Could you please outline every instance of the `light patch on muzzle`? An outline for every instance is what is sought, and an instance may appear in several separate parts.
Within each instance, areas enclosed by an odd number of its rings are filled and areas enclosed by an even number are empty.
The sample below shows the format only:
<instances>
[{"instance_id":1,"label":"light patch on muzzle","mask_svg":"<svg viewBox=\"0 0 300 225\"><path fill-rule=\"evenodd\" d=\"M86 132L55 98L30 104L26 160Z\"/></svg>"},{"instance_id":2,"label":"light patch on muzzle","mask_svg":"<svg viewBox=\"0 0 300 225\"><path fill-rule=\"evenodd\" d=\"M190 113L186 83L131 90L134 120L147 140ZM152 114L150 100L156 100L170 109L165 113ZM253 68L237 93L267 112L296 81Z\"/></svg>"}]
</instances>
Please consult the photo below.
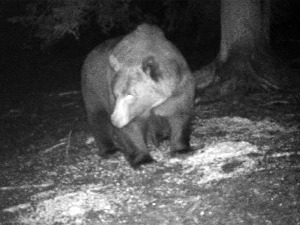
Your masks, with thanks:
<instances>
[{"instance_id":1,"label":"light patch on muzzle","mask_svg":"<svg viewBox=\"0 0 300 225\"><path fill-rule=\"evenodd\" d=\"M128 124L130 122L130 118L129 107L130 103L132 102L134 97L131 95L126 95L128 96L118 98L116 101L114 110L111 116L111 121L113 125L119 128L121 128Z\"/></svg>"}]
</instances>

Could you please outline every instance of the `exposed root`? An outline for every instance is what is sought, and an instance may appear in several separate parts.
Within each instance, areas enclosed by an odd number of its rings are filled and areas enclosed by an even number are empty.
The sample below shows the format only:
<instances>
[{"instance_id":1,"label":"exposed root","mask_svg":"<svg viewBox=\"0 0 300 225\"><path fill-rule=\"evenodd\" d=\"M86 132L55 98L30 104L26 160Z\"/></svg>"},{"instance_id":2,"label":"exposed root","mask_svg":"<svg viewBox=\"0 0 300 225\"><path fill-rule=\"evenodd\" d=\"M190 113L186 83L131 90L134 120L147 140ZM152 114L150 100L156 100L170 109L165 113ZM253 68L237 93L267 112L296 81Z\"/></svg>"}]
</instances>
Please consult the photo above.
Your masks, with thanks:
<instances>
[{"instance_id":1,"label":"exposed root","mask_svg":"<svg viewBox=\"0 0 300 225\"><path fill-rule=\"evenodd\" d=\"M195 72L194 73L197 83L196 103L207 102L214 101L227 96L236 95L234 96L244 95L255 90L261 90L266 91L279 90L285 86L287 77L288 70L286 66L282 63L276 57L272 55L270 51L263 49L250 51L246 49L241 50L237 47L232 49L226 61L222 61L218 58L207 66Z\"/></svg>"}]
</instances>

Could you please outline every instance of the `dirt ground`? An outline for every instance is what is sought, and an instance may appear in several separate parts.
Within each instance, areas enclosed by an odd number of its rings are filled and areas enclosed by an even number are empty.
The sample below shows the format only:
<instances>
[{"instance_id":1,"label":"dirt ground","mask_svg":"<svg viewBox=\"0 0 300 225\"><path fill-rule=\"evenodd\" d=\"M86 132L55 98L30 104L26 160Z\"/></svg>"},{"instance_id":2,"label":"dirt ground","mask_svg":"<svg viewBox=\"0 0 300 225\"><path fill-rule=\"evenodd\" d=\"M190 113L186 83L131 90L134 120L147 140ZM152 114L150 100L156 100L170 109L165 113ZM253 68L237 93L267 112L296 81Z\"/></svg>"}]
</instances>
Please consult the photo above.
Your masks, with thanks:
<instances>
[{"instance_id":1,"label":"dirt ground","mask_svg":"<svg viewBox=\"0 0 300 225\"><path fill-rule=\"evenodd\" d=\"M145 166L138 170L133 170L125 160L122 154L118 153L111 158L103 160L97 154L97 150L87 127L81 97L79 91L35 95L29 95L15 101L4 102L1 106L1 130L0 145L1 149L0 168L0 224L57 224L79 224L96 225L100 224L187 225L205 224L209 225L222 224L285 224L300 225L300 116L300 93L289 94L273 93L252 95L239 100L229 99L212 104L197 106L191 141L192 147L196 150L194 154L178 158L169 158L169 145L167 140L157 149L149 145L151 153L158 163Z\"/></svg>"}]
</instances>

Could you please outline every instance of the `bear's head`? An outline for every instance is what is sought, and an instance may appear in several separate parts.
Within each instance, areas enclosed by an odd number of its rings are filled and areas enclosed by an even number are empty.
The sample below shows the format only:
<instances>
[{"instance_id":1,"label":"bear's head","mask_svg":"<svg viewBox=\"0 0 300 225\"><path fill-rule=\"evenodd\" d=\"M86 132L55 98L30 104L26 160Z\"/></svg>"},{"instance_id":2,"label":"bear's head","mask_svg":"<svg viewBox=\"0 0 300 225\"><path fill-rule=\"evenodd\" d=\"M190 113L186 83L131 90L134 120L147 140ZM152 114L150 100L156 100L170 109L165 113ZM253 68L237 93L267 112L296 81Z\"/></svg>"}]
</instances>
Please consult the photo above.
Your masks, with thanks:
<instances>
[{"instance_id":1,"label":"bear's head","mask_svg":"<svg viewBox=\"0 0 300 225\"><path fill-rule=\"evenodd\" d=\"M111 120L114 126L121 128L128 124L137 117L145 117L150 114L151 109L165 102L172 94L173 81L164 76L160 64L156 61L154 56L148 56L141 60L141 63L135 64L129 66L118 61L118 60L114 55L110 55L109 60L110 64L116 75L112 85L112 89L116 100L115 103L113 112L111 116Z\"/></svg>"}]
</instances>

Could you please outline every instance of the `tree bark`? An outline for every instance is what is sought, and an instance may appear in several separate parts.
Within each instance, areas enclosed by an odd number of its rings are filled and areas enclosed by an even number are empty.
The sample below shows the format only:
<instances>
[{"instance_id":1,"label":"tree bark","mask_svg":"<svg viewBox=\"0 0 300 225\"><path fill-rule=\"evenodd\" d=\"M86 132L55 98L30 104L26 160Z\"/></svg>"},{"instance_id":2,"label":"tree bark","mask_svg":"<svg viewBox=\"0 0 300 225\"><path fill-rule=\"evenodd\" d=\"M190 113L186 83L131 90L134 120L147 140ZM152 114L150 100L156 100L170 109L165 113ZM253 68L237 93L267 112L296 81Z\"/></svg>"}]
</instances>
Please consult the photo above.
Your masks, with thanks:
<instances>
[{"instance_id":1,"label":"tree bark","mask_svg":"<svg viewBox=\"0 0 300 225\"><path fill-rule=\"evenodd\" d=\"M229 51L233 46L239 44L246 47L251 47L255 45L254 41L258 39L261 33L262 17L260 9L260 0L221 0L221 37L220 50L219 57L221 61L226 61L228 57Z\"/></svg>"},{"instance_id":2,"label":"tree bark","mask_svg":"<svg viewBox=\"0 0 300 225\"><path fill-rule=\"evenodd\" d=\"M286 76L285 66L273 53L269 45L270 27L270 0L221 0L221 37L219 54L214 61L207 66L200 70L195 72L197 81L198 101L211 101L227 95L236 93L243 94L252 90L262 89L264 90L279 89L279 83L283 84L283 80Z\"/></svg>"},{"instance_id":3,"label":"tree bark","mask_svg":"<svg viewBox=\"0 0 300 225\"><path fill-rule=\"evenodd\" d=\"M262 27L264 35L264 36L268 44L270 44L270 28L271 10L271 0L262 0L262 21L263 27Z\"/></svg>"}]
</instances>

